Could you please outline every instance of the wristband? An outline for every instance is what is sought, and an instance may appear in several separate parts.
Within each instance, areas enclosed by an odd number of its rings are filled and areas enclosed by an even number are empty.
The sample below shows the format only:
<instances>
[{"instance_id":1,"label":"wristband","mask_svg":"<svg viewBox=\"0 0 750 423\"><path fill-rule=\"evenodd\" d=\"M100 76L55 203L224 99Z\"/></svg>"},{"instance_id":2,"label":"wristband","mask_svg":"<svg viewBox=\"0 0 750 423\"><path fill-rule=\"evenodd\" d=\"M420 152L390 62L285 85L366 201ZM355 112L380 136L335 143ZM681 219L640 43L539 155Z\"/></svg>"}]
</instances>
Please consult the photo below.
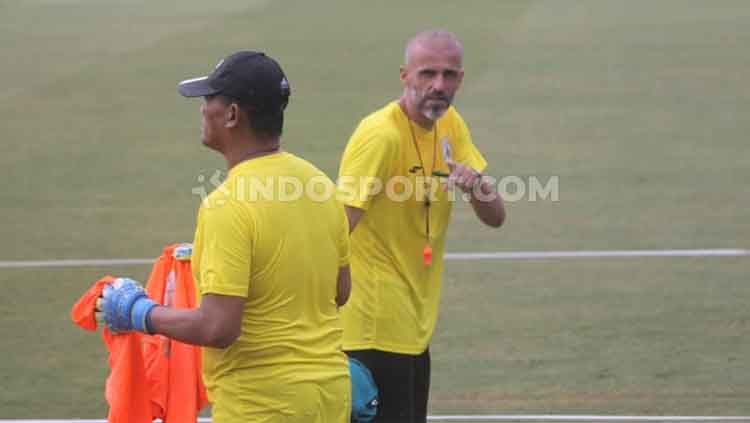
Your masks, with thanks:
<instances>
[{"instance_id":1,"label":"wristband","mask_svg":"<svg viewBox=\"0 0 750 423\"><path fill-rule=\"evenodd\" d=\"M131 322L133 329L142 332L149 334L153 334L153 330L150 323L150 313L158 304L146 296L144 295L136 300L133 305L131 311Z\"/></svg>"}]
</instances>

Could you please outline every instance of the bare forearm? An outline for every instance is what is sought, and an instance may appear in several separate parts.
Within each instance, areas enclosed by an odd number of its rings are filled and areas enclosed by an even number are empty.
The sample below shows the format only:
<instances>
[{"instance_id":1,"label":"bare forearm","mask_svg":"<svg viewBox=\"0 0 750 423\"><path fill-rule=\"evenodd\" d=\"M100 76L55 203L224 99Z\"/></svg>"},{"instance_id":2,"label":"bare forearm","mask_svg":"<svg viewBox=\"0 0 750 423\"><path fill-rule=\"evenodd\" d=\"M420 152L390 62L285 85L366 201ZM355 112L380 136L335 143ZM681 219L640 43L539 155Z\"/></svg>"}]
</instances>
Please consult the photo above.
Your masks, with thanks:
<instances>
[{"instance_id":1,"label":"bare forearm","mask_svg":"<svg viewBox=\"0 0 750 423\"><path fill-rule=\"evenodd\" d=\"M348 300L350 295L351 289L351 276L350 267L348 266L340 267L339 270L337 284L337 293L335 301L338 307L343 306Z\"/></svg>"},{"instance_id":2,"label":"bare forearm","mask_svg":"<svg viewBox=\"0 0 750 423\"><path fill-rule=\"evenodd\" d=\"M506 216L504 204L501 195L497 192L493 186L483 180L471 193L471 204L474 211L478 218L486 225L497 228L501 226L505 220Z\"/></svg>"},{"instance_id":3,"label":"bare forearm","mask_svg":"<svg viewBox=\"0 0 750 423\"><path fill-rule=\"evenodd\" d=\"M221 328L216 327L216 323L207 318L206 313L199 308L193 309L176 309L162 306L154 308L150 315L151 329L157 333L182 342L195 345L206 346L217 348L224 348L230 345L235 339L222 333Z\"/></svg>"}]
</instances>

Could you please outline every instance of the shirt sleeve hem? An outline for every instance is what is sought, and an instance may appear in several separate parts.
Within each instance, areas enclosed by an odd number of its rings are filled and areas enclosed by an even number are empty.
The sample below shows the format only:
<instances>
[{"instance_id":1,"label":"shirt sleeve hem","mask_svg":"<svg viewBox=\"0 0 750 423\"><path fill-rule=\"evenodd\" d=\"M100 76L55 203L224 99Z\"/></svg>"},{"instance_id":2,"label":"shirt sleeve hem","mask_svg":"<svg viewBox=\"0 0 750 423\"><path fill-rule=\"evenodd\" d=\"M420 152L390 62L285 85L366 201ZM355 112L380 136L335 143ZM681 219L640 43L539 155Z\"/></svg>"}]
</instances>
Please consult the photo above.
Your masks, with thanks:
<instances>
[{"instance_id":1,"label":"shirt sleeve hem","mask_svg":"<svg viewBox=\"0 0 750 423\"><path fill-rule=\"evenodd\" d=\"M220 295L238 297L247 298L247 292L239 290L224 289L214 288L209 289L201 291L201 295Z\"/></svg>"}]
</instances>

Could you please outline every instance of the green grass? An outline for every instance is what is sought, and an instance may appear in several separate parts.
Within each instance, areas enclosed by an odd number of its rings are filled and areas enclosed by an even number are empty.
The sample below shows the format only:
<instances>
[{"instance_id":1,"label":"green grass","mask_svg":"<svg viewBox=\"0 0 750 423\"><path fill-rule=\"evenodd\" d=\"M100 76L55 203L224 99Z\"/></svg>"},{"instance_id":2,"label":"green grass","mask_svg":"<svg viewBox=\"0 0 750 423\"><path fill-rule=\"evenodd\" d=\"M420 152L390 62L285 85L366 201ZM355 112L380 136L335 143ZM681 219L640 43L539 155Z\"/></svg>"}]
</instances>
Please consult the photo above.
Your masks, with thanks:
<instances>
[{"instance_id":1,"label":"green grass","mask_svg":"<svg viewBox=\"0 0 750 423\"><path fill-rule=\"evenodd\" d=\"M434 385L435 410L445 412L502 411L523 413L544 412L587 413L716 414L750 412L743 399L750 393L747 378L750 368L743 356L750 344L746 334L750 322L745 309L748 302L736 299L747 297L746 259L678 259L667 266L659 259L622 259L594 261L583 260L523 262L503 262L501 267L495 264L453 264L447 274L443 317L437 337ZM578 278L560 277L572 273L587 276Z\"/></svg>"},{"instance_id":2,"label":"green grass","mask_svg":"<svg viewBox=\"0 0 750 423\"><path fill-rule=\"evenodd\" d=\"M364 3L340 1L230 1L215 5L189 0L176 7L142 1L0 1L0 117L5 184L0 196L2 214L0 260L155 257L166 243L191 240L198 198L190 193L201 175L223 168L222 159L200 146L198 104L175 93L178 80L207 73L219 58L238 48L261 48L279 59L289 76L293 91L284 139L285 148L309 159L333 176L348 136L360 118L399 95L398 70L405 40L420 28L448 27L464 41L466 78L457 102L495 176L559 177L560 201L519 201L508 204L509 221L500 232L481 228L467 206L457 206L449 234L449 251L668 248L747 248L750 237L750 156L745 143L750 126L744 112L750 108L750 5L743 1L508 1ZM448 262L441 319L432 347L434 366L431 412L749 414L750 374L746 362L748 322L747 258ZM105 353L98 336L75 328L66 316L72 304L88 285L107 272L146 279L148 266L139 267L0 270L0 334L5 358L0 361L0 418L104 417Z\"/></svg>"}]
</instances>

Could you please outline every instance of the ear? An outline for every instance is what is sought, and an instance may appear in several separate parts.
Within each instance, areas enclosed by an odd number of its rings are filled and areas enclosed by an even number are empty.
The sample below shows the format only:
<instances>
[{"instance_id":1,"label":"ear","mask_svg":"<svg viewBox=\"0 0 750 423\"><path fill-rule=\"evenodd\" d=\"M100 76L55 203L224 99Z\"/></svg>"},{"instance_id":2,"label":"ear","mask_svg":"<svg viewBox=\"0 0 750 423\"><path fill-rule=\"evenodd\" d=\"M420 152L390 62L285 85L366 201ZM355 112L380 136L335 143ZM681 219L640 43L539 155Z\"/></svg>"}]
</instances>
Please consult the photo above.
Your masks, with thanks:
<instances>
[{"instance_id":1,"label":"ear","mask_svg":"<svg viewBox=\"0 0 750 423\"><path fill-rule=\"evenodd\" d=\"M459 72L458 77L458 83L457 87L459 88L461 87L464 76L464 71L462 68Z\"/></svg>"},{"instance_id":2,"label":"ear","mask_svg":"<svg viewBox=\"0 0 750 423\"><path fill-rule=\"evenodd\" d=\"M406 80L408 76L408 71L406 67L406 65L401 65L399 70L400 78L402 85L405 85L406 84Z\"/></svg>"},{"instance_id":3,"label":"ear","mask_svg":"<svg viewBox=\"0 0 750 423\"><path fill-rule=\"evenodd\" d=\"M240 115L240 111L239 107L236 103L232 102L226 109L225 114L225 128L233 128L239 126Z\"/></svg>"}]
</instances>

